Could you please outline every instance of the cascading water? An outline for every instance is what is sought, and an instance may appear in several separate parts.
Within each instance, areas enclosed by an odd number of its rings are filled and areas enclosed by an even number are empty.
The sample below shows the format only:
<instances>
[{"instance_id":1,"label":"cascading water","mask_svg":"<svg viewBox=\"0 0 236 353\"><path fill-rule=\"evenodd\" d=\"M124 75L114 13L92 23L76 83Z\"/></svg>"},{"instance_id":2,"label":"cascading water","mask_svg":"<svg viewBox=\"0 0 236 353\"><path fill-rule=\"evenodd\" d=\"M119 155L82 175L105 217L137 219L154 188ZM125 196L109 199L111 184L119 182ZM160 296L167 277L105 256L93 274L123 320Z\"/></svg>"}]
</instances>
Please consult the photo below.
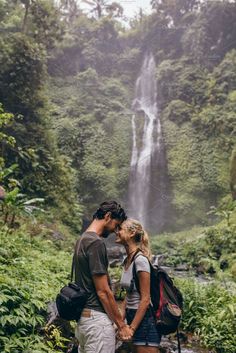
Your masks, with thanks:
<instances>
[{"instance_id":1,"label":"cascading water","mask_svg":"<svg viewBox=\"0 0 236 353\"><path fill-rule=\"evenodd\" d=\"M130 216L136 218L144 225L146 229L153 231L158 231L162 230L166 223L169 200L168 193L167 170L161 124L158 111L157 102L157 85L155 75L156 67L153 55L149 53L145 57L140 74L136 82L135 91L135 97L133 101L132 108L134 113L132 119L132 126L133 142L130 171L128 202L128 212Z\"/></svg>"}]
</instances>

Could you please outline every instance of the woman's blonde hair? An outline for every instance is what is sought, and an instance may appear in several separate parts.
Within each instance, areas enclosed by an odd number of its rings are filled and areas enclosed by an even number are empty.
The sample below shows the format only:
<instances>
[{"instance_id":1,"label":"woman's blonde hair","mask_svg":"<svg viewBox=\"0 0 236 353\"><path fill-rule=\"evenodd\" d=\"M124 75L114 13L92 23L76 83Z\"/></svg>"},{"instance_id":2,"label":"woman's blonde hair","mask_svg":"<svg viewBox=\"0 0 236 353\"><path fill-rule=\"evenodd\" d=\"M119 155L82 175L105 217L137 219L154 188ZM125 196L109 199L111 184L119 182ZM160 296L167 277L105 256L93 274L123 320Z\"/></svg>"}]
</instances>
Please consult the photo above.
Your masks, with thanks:
<instances>
[{"instance_id":1,"label":"woman's blonde hair","mask_svg":"<svg viewBox=\"0 0 236 353\"><path fill-rule=\"evenodd\" d=\"M136 243L139 243L139 247L140 249L147 258L151 260L152 254L151 254L149 238L148 234L143 228L140 222L136 220L128 218L125 222L126 224L127 229L131 232L134 232L134 239Z\"/></svg>"}]
</instances>

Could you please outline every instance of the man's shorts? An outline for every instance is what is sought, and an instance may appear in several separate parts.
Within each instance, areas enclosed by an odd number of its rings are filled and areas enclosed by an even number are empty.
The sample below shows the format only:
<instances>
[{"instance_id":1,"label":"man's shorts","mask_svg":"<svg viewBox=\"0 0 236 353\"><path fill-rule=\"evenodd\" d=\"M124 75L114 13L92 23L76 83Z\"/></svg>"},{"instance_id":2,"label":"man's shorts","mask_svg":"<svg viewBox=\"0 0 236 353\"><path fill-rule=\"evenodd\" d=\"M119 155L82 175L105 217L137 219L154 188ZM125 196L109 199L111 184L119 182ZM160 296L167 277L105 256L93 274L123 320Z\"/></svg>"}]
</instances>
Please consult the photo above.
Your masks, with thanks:
<instances>
[{"instance_id":1,"label":"man's shorts","mask_svg":"<svg viewBox=\"0 0 236 353\"><path fill-rule=\"evenodd\" d=\"M79 342L79 353L115 353L115 330L112 322L107 315L107 314L93 310L89 309L84 309L81 317L77 325L75 335Z\"/></svg>"},{"instance_id":2,"label":"man's shorts","mask_svg":"<svg viewBox=\"0 0 236 353\"><path fill-rule=\"evenodd\" d=\"M133 340L132 340L134 345L145 346L154 346L158 347L161 341L161 335L158 331L156 325L154 317L150 309L148 309L145 315L140 324L136 330L133 336ZM137 310L135 309L126 309L126 315L127 323L130 325L132 322Z\"/></svg>"}]
</instances>

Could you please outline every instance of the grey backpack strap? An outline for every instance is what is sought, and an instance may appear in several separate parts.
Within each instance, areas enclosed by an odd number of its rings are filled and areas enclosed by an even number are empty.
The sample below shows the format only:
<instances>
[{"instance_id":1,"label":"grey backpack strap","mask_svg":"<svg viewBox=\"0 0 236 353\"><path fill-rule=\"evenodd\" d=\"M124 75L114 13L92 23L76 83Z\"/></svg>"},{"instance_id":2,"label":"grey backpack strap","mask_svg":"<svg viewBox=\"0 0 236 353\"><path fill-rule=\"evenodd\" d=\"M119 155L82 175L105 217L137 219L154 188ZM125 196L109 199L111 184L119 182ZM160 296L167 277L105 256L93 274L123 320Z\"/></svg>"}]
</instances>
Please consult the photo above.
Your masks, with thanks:
<instances>
[{"instance_id":1,"label":"grey backpack strap","mask_svg":"<svg viewBox=\"0 0 236 353\"><path fill-rule=\"evenodd\" d=\"M75 273L75 257L79 249L81 243L82 237L82 235L79 240L80 241L76 241L78 242L76 243L73 256L71 268L71 274L70 279L71 277L71 282L73 282L73 278Z\"/></svg>"},{"instance_id":2,"label":"grey backpack strap","mask_svg":"<svg viewBox=\"0 0 236 353\"><path fill-rule=\"evenodd\" d=\"M70 276L71 282L73 282L73 278L75 270L75 253L73 256L71 268L71 278Z\"/></svg>"}]
</instances>

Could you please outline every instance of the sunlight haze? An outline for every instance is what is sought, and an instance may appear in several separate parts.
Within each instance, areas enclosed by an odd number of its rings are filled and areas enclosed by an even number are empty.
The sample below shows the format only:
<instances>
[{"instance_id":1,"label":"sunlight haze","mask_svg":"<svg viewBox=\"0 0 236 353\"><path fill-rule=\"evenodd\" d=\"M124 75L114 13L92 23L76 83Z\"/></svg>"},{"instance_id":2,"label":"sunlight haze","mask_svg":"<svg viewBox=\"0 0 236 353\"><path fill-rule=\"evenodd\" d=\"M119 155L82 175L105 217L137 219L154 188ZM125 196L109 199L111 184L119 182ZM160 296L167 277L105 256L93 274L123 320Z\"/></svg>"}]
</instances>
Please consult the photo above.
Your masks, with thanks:
<instances>
[{"instance_id":1,"label":"sunlight haze","mask_svg":"<svg viewBox=\"0 0 236 353\"><path fill-rule=\"evenodd\" d=\"M128 17L132 17L137 13L138 13L140 8L141 8L146 12L150 12L151 9L150 0L122 0L124 1L119 1L119 2L124 9L124 15Z\"/></svg>"}]
</instances>

